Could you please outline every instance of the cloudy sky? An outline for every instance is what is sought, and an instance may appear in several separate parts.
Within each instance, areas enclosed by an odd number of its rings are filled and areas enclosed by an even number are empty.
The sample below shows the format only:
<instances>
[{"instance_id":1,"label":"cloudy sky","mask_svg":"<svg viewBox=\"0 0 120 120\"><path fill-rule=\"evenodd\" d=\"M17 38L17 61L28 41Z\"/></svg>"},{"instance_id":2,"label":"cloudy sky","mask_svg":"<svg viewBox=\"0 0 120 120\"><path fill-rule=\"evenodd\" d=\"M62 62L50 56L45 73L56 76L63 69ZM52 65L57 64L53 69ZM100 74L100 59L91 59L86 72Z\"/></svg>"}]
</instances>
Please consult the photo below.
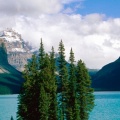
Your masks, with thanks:
<instances>
[{"instance_id":1,"label":"cloudy sky","mask_svg":"<svg viewBox=\"0 0 120 120\"><path fill-rule=\"evenodd\" d=\"M3 30L7 28L12 28L21 34L25 41L29 41L34 48L39 47L40 39L42 37L44 45L46 51L50 51L52 46L54 46L56 52L58 50L58 46L61 39L63 40L66 50L66 57L68 60L70 48L72 47L75 54L76 60L82 59L85 63L88 68L92 68L99 69L103 66L117 59L120 55L120 0L0 0L0 30Z\"/></svg>"}]
</instances>

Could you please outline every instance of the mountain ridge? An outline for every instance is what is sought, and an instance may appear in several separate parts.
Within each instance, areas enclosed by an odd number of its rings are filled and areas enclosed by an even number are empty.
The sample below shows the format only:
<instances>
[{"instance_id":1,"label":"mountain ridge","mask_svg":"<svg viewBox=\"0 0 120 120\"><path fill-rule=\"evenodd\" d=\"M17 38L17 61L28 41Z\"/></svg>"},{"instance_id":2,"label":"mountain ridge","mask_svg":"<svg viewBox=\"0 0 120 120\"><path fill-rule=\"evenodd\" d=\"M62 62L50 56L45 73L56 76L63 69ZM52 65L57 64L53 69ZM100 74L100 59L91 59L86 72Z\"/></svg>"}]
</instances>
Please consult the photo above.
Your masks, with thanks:
<instances>
[{"instance_id":1,"label":"mountain ridge","mask_svg":"<svg viewBox=\"0 0 120 120\"><path fill-rule=\"evenodd\" d=\"M104 66L97 72L93 78L92 86L97 90L103 90L112 91L116 91L120 90L120 85L119 87L120 81L120 56L118 59L113 62L110 63Z\"/></svg>"}]
</instances>

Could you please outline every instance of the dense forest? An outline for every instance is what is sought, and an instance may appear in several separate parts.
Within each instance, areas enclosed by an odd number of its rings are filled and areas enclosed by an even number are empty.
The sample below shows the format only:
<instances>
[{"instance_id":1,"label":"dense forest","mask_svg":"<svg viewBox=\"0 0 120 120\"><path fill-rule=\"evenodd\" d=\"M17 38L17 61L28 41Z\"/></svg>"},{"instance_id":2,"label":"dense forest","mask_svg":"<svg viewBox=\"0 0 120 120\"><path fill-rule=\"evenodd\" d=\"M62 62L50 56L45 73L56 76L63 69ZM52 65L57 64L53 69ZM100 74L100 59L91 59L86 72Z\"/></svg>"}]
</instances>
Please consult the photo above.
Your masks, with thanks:
<instances>
[{"instance_id":1,"label":"dense forest","mask_svg":"<svg viewBox=\"0 0 120 120\"><path fill-rule=\"evenodd\" d=\"M65 59L65 48L63 43L61 39L58 50L58 55L59 53L57 60L58 65L56 68L55 59L55 54L53 46L52 49L50 53L49 54L45 52L43 43L41 38L39 52L39 57L35 55L33 55L31 60L25 67L25 69L23 73L23 76L25 80L21 93L19 96L19 101L18 105L17 118L19 120L88 120L89 116L89 112L90 113L94 106L94 97L93 93L94 91L92 87L91 89L91 81L86 67L83 61L78 59L77 64L75 64L75 60L74 53L71 47L69 61L68 65Z\"/></svg>"}]
</instances>

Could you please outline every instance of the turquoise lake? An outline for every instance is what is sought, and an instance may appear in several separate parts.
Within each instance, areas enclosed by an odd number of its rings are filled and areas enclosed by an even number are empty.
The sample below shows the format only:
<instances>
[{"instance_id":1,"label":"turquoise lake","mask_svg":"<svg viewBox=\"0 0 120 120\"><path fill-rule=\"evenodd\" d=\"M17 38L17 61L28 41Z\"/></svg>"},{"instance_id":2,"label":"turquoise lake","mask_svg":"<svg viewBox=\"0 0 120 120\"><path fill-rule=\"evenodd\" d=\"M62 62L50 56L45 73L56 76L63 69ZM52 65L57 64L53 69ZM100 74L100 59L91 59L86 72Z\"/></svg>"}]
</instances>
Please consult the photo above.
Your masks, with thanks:
<instances>
[{"instance_id":1,"label":"turquoise lake","mask_svg":"<svg viewBox=\"0 0 120 120\"><path fill-rule=\"evenodd\" d=\"M89 120L120 120L120 92L95 92L95 106L92 112L91 112ZM18 102L17 100L17 96L19 95L0 95L0 120L10 120L11 116L13 116L14 120L16 120L17 103Z\"/></svg>"}]
</instances>

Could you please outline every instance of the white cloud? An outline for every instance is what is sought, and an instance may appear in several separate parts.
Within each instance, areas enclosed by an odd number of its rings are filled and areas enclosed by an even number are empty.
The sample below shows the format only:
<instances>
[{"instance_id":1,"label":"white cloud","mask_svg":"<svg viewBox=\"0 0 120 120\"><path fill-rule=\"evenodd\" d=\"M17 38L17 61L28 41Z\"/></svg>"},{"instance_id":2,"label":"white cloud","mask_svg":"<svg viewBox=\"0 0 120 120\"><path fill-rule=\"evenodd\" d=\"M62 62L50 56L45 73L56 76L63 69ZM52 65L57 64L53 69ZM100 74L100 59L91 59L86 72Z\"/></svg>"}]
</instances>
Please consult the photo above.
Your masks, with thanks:
<instances>
[{"instance_id":1,"label":"white cloud","mask_svg":"<svg viewBox=\"0 0 120 120\"><path fill-rule=\"evenodd\" d=\"M1 13L9 15L37 15L45 13L50 14L57 13L61 10L63 5L62 4L60 0L34 0L36 1L32 0L11 0L3 1L5 0L0 0L0 12L1 10L0 14Z\"/></svg>"},{"instance_id":2,"label":"white cloud","mask_svg":"<svg viewBox=\"0 0 120 120\"><path fill-rule=\"evenodd\" d=\"M63 4L66 4L78 2L83 2L85 0L61 0Z\"/></svg>"},{"instance_id":3,"label":"white cloud","mask_svg":"<svg viewBox=\"0 0 120 120\"><path fill-rule=\"evenodd\" d=\"M69 5L71 3L81 3L82 0L34 0L36 1L32 0L11 0L3 1L5 0L0 0L0 14L5 14L10 16L13 15L18 15L33 16L39 16L41 14L54 14L58 13L62 10L64 10L64 5L68 5L67 4Z\"/></svg>"},{"instance_id":4,"label":"white cloud","mask_svg":"<svg viewBox=\"0 0 120 120\"><path fill-rule=\"evenodd\" d=\"M12 27L17 31L22 34L24 40L28 41L35 47L39 47L40 39L40 38L44 38L43 39L44 44L46 52L51 50L51 46L55 46L54 47L57 52L60 40L62 39L65 45L66 50L66 54L67 60L69 57L69 53L71 46L73 49L75 54L76 60L81 59L86 63L87 67L92 68L100 68L104 65L112 61L113 61L119 57L120 43L120 18L112 18L108 19L105 15L97 14L97 13L84 16L83 16L79 14L64 14L59 11L64 11L64 4L69 4L76 1L71 0L45 0L47 1L39 0L34 1L32 0L20 0L16 2L16 0L7 0L6 4L3 0L0 0L0 13L1 17L0 22L0 30L8 27ZM82 0L76 0L77 3L78 2ZM72 8L71 11L67 11L72 13Z\"/></svg>"},{"instance_id":5,"label":"white cloud","mask_svg":"<svg viewBox=\"0 0 120 120\"><path fill-rule=\"evenodd\" d=\"M27 41L31 41L31 44L37 47L39 47L40 37L41 39L42 36L45 47L45 49L50 52L52 44L54 46L56 51L58 50L58 45L61 39L62 39L65 45L66 49L66 56L68 60L70 48L72 47L75 53L76 59L83 59L88 67L91 68L99 68L108 63L111 61L115 60L119 56L119 52L118 48L120 43L119 38L116 32L118 33L119 31L119 25L116 25L119 23L119 19L117 19L117 23L116 24L116 19L104 20L104 15L94 14L92 14L87 16L75 15L58 14L54 15L42 15L37 19L22 17L18 19L17 18L17 23L15 27L14 28L20 32Z\"/></svg>"}]
</instances>

